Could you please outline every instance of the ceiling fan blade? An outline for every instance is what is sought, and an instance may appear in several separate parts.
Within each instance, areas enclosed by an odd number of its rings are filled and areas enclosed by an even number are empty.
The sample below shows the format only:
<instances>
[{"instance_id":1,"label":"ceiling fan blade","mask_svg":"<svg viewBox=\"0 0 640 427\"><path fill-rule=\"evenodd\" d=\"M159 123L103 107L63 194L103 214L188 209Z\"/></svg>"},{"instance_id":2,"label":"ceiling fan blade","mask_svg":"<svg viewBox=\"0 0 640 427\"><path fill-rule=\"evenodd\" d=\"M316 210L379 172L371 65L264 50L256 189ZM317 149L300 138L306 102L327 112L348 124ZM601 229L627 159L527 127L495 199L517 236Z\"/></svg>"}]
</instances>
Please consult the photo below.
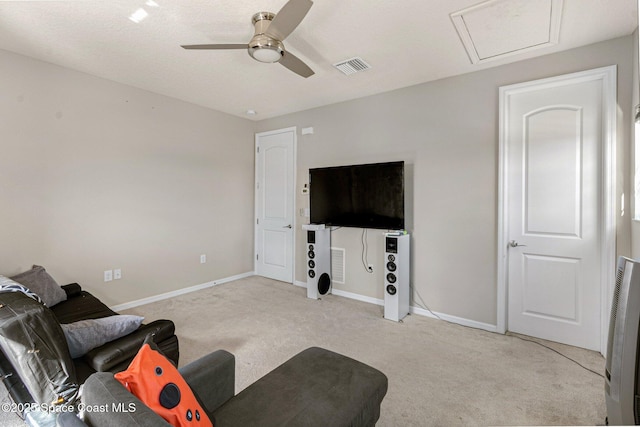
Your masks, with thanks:
<instances>
[{"instance_id":1,"label":"ceiling fan blade","mask_svg":"<svg viewBox=\"0 0 640 427\"><path fill-rule=\"evenodd\" d=\"M307 78L314 74L314 71L301 60L297 57L287 51L285 51L283 56L279 62L282 65L297 74L305 78Z\"/></svg>"},{"instance_id":2,"label":"ceiling fan blade","mask_svg":"<svg viewBox=\"0 0 640 427\"><path fill-rule=\"evenodd\" d=\"M249 44L201 44L199 45L181 45L182 48L187 49L247 49Z\"/></svg>"},{"instance_id":3,"label":"ceiling fan blade","mask_svg":"<svg viewBox=\"0 0 640 427\"><path fill-rule=\"evenodd\" d=\"M306 15L313 4L312 0L289 0L276 15L270 24L266 31L267 35L278 40L283 41L300 23Z\"/></svg>"}]
</instances>

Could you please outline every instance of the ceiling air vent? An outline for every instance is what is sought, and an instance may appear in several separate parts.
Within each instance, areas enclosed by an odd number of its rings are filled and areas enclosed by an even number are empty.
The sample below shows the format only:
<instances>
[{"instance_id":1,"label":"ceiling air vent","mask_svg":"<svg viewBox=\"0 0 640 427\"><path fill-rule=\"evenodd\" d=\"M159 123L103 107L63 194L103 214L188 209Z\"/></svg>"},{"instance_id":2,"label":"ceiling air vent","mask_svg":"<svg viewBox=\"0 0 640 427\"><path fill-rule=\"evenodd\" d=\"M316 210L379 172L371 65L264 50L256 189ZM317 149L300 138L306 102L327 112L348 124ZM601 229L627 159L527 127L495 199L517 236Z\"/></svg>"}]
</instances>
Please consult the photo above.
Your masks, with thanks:
<instances>
[{"instance_id":1,"label":"ceiling air vent","mask_svg":"<svg viewBox=\"0 0 640 427\"><path fill-rule=\"evenodd\" d=\"M346 75L350 75L359 72L367 70L372 67L361 58L355 57L350 59L346 60L333 64L336 68Z\"/></svg>"}]
</instances>

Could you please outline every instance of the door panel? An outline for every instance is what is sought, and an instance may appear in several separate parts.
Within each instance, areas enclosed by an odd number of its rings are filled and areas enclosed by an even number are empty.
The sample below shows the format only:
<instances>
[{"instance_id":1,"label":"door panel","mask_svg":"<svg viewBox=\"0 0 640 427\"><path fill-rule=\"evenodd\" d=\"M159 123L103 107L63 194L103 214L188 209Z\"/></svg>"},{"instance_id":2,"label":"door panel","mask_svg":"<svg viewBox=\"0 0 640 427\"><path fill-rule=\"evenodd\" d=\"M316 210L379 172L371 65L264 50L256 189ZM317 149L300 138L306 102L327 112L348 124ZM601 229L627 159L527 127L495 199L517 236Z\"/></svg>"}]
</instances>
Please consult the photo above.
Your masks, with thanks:
<instances>
[{"instance_id":1,"label":"door panel","mask_svg":"<svg viewBox=\"0 0 640 427\"><path fill-rule=\"evenodd\" d=\"M287 191L289 187L287 181L288 175L287 171L288 151L288 147L279 145L273 146L267 145L263 147L264 155L264 169L269 172L264 174L264 190L263 194L264 200L264 215L265 219L287 221L289 207L288 202Z\"/></svg>"},{"instance_id":2,"label":"door panel","mask_svg":"<svg viewBox=\"0 0 640 427\"><path fill-rule=\"evenodd\" d=\"M525 138L524 156L525 178L525 229L527 234L540 234L579 237L581 226L581 192L582 176L581 172L582 144L581 108L572 108L554 107L525 116L524 134Z\"/></svg>"},{"instance_id":3,"label":"door panel","mask_svg":"<svg viewBox=\"0 0 640 427\"><path fill-rule=\"evenodd\" d=\"M522 304L523 314L527 316L540 317L566 322L579 322L579 286L578 282L580 265L580 261L576 259L524 254L523 259L524 263L523 270L523 284L524 292ZM548 297L554 295L553 299Z\"/></svg>"},{"instance_id":4,"label":"door panel","mask_svg":"<svg viewBox=\"0 0 640 427\"><path fill-rule=\"evenodd\" d=\"M285 231L275 230L263 230L263 238L264 246L263 244L264 264L270 266L280 268L287 268L287 236Z\"/></svg>"}]
</instances>

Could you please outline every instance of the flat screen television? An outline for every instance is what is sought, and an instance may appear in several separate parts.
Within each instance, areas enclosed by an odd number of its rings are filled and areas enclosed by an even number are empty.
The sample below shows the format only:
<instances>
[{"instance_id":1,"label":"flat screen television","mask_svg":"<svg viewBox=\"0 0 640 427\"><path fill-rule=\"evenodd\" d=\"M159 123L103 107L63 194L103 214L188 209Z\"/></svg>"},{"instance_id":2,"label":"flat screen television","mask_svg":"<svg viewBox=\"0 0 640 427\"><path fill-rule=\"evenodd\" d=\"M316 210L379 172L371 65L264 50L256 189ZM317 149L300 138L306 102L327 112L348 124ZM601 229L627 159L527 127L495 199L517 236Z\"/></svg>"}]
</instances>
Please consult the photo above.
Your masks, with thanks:
<instances>
[{"instance_id":1,"label":"flat screen television","mask_svg":"<svg viewBox=\"0 0 640 427\"><path fill-rule=\"evenodd\" d=\"M328 226L337 226L397 230L403 230L405 225L404 208L404 161L331 167L310 169L310 223L315 224L324 224Z\"/></svg>"}]
</instances>

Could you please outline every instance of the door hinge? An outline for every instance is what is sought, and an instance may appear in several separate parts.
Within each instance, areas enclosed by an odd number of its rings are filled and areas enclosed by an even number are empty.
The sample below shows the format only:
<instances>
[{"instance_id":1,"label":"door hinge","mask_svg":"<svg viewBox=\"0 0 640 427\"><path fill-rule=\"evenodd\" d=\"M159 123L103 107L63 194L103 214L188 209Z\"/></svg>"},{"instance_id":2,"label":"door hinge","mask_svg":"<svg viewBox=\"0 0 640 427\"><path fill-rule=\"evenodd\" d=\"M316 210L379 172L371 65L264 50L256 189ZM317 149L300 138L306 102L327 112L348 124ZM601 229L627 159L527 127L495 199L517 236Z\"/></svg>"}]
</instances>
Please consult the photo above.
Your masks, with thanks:
<instances>
[{"instance_id":1,"label":"door hinge","mask_svg":"<svg viewBox=\"0 0 640 427\"><path fill-rule=\"evenodd\" d=\"M256 224L259 225L259 219L256 219Z\"/></svg>"},{"instance_id":2,"label":"door hinge","mask_svg":"<svg viewBox=\"0 0 640 427\"><path fill-rule=\"evenodd\" d=\"M256 254L256 260L259 260L259 254Z\"/></svg>"},{"instance_id":3,"label":"door hinge","mask_svg":"<svg viewBox=\"0 0 640 427\"><path fill-rule=\"evenodd\" d=\"M258 146L256 147L257 153L260 153L260 147Z\"/></svg>"}]
</instances>

